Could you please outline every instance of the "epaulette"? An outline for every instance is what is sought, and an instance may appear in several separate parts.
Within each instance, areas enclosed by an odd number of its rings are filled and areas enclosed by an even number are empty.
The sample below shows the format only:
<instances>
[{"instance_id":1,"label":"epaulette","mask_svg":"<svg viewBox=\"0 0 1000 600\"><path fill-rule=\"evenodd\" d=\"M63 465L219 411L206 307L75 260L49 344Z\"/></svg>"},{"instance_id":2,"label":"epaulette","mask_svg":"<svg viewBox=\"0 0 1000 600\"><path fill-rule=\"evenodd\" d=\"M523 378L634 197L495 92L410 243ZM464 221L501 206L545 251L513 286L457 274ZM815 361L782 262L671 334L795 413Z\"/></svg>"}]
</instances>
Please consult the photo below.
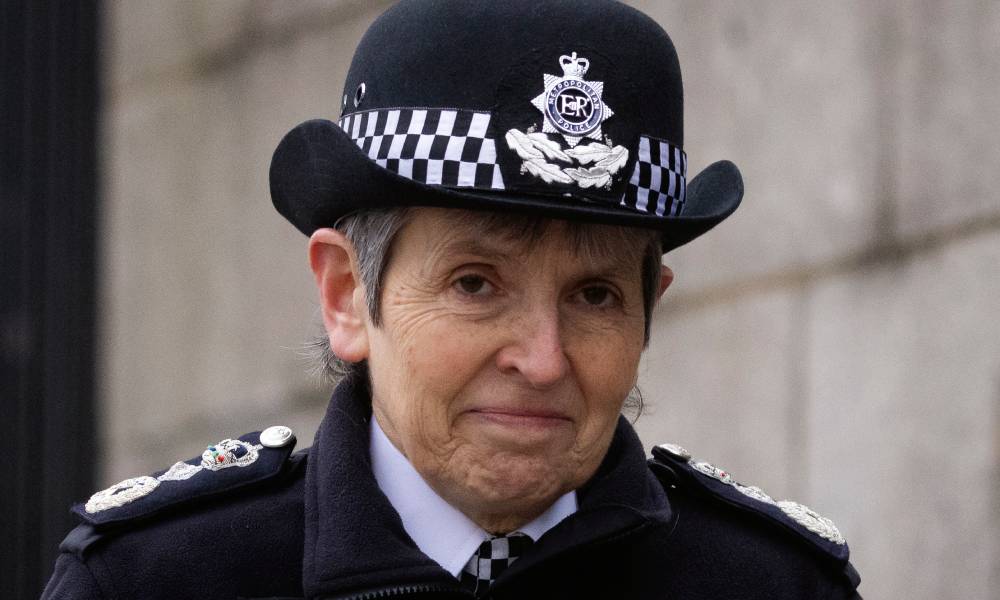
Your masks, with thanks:
<instances>
[{"instance_id":1,"label":"epaulette","mask_svg":"<svg viewBox=\"0 0 1000 600\"><path fill-rule=\"evenodd\" d=\"M787 500L775 500L759 487L740 483L728 472L707 462L695 460L687 450L675 444L662 444L653 448L650 468L662 478L701 496L709 497L739 510L756 516L784 530L844 567L845 573L852 581L860 579L849 563L849 548L842 534L830 519L824 517L802 504Z\"/></svg>"},{"instance_id":2,"label":"epaulette","mask_svg":"<svg viewBox=\"0 0 1000 600\"><path fill-rule=\"evenodd\" d=\"M131 523L147 520L168 511L269 480L286 471L296 441L290 427L274 426L259 432L252 432L235 439L226 439L208 446L201 456L174 464L168 469L146 476L128 478L94 494L85 502L73 506L72 510L83 523L72 531L59 547L63 551L82 555L84 550L109 532L117 531Z\"/></svg>"}]
</instances>

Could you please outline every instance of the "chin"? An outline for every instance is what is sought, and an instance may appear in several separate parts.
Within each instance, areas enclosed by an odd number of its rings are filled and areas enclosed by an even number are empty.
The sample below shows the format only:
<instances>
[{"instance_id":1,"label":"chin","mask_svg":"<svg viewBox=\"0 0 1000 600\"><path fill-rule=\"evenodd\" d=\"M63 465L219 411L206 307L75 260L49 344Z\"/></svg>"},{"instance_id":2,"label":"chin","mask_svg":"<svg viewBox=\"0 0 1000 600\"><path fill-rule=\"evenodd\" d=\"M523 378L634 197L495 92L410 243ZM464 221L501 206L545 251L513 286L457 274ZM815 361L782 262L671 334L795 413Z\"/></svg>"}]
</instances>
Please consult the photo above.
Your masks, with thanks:
<instances>
[{"instance_id":1,"label":"chin","mask_svg":"<svg viewBox=\"0 0 1000 600\"><path fill-rule=\"evenodd\" d=\"M575 487L570 475L559 469L548 456L526 456L514 453L501 453L493 454L470 469L464 487L483 504L497 510L529 507L539 504L544 504L543 509L560 496Z\"/></svg>"}]
</instances>

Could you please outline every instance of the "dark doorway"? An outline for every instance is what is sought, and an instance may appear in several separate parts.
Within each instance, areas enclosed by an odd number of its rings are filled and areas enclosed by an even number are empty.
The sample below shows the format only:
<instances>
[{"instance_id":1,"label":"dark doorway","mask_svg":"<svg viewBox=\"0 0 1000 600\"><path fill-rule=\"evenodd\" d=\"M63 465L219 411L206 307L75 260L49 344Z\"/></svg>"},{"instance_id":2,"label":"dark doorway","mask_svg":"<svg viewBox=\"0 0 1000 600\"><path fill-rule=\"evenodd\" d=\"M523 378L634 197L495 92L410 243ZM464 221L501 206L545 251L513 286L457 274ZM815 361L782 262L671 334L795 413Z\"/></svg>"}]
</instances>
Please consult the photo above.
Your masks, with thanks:
<instances>
[{"instance_id":1,"label":"dark doorway","mask_svg":"<svg viewBox=\"0 0 1000 600\"><path fill-rule=\"evenodd\" d=\"M94 477L95 220L97 201L96 127L98 112L98 3L6 0L0 3L0 236L0 452L0 522L4 533L0 551L0 598L37 598L52 569L59 541L73 525L68 510L71 502L90 492Z\"/></svg>"}]
</instances>

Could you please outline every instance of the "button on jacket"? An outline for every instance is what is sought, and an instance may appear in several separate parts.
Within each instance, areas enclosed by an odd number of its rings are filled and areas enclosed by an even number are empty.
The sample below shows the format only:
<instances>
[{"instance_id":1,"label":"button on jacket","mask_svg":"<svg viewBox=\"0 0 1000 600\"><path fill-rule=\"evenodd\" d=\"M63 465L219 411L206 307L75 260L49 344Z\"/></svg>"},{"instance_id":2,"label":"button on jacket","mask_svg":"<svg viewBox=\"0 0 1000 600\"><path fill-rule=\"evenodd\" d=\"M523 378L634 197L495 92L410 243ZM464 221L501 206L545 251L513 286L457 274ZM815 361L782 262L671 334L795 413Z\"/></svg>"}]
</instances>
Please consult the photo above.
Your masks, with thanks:
<instances>
[{"instance_id":1,"label":"button on jacket","mask_svg":"<svg viewBox=\"0 0 1000 600\"><path fill-rule=\"evenodd\" d=\"M453 576L417 548L373 476L368 450L371 413L368 398L356 387L344 382L337 388L311 449L293 454L274 448L259 461L277 460L275 467L233 469L225 483L217 472L156 489L126 507L114 518L84 515L85 522L67 537L43 599L204 598L472 598ZM648 463L636 434L625 419L620 419L609 451L595 476L577 492L579 510L545 533L531 549L498 578L488 596L496 598L644 598L837 599L856 598L857 576L844 554L833 555L794 530L692 482L681 465L659 458Z\"/></svg>"}]
</instances>

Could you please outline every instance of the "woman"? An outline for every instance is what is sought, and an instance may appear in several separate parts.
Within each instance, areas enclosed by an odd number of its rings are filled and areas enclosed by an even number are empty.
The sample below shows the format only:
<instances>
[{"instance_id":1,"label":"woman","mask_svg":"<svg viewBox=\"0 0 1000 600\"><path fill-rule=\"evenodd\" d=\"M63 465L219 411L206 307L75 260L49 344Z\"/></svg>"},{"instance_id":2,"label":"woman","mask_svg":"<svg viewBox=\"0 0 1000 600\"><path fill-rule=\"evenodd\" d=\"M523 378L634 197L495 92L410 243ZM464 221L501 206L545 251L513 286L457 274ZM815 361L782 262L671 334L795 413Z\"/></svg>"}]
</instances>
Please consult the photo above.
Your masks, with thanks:
<instances>
[{"instance_id":1,"label":"woman","mask_svg":"<svg viewBox=\"0 0 1000 600\"><path fill-rule=\"evenodd\" d=\"M673 46L662 28L634 9L607 0L483 2L410 0L396 5L373 24L359 46L345 84L340 121L307 121L290 132L275 151L270 190L277 209L306 235L322 311L324 361L343 374L312 448L292 455L291 431L279 427L212 445L199 458L108 488L74 509L85 523L68 537L45 597L356 598L397 597L856 598L857 579L843 539L832 523L798 504L777 501L672 445L659 446L650 462L621 410L633 387L653 308L673 278L661 255L707 231L737 209L744 188L733 164L717 162L687 184L679 65Z\"/></svg>"}]
</instances>

